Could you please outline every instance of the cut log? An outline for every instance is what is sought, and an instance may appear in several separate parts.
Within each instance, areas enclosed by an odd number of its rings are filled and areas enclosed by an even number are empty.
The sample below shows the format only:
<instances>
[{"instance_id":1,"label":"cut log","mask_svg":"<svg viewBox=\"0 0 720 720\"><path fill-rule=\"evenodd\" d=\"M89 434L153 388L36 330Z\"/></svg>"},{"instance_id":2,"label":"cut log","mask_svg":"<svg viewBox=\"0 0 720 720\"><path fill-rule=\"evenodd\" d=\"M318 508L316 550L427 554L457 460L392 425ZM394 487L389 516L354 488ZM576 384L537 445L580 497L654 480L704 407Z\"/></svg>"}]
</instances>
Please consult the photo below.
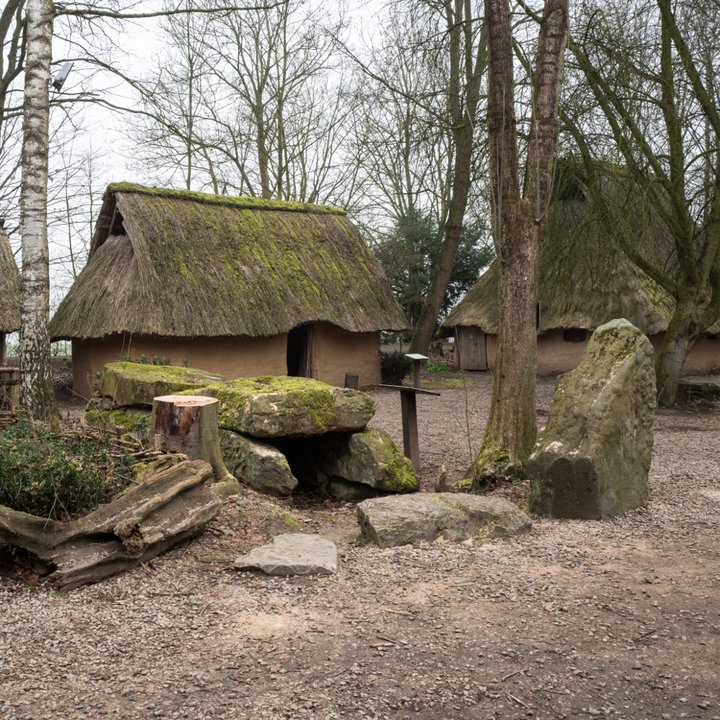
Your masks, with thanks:
<instances>
[{"instance_id":1,"label":"cut log","mask_svg":"<svg viewBox=\"0 0 720 720\"><path fill-rule=\"evenodd\" d=\"M202 459L211 464L217 481L225 481L234 479L225 466L222 457L218 434L218 399L210 397L193 395L170 395L155 397L153 401L153 418L152 425L154 429L155 449L173 453L183 453L190 459Z\"/></svg>"},{"instance_id":2,"label":"cut log","mask_svg":"<svg viewBox=\"0 0 720 720\"><path fill-rule=\"evenodd\" d=\"M200 460L179 462L168 468L164 458L157 464L161 469L148 468L139 483L117 499L74 521L62 522L43 519L0 506L0 543L10 544L28 551L43 563L52 583L61 589L68 590L84 584L95 582L147 561L174 545L200 533L204 527L219 511L222 501L209 485L213 478L213 469L207 462Z\"/></svg>"}]
</instances>

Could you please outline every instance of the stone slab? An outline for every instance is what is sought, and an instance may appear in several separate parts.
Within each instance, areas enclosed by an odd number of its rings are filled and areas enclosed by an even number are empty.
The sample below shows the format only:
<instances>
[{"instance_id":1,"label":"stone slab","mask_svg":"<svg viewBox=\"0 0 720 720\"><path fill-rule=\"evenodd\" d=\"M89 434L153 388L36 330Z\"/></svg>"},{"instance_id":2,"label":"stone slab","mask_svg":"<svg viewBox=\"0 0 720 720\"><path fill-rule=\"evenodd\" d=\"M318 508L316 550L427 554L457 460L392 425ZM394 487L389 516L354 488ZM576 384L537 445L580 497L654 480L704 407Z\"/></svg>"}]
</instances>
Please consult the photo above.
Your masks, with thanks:
<instances>
[{"instance_id":1,"label":"stone slab","mask_svg":"<svg viewBox=\"0 0 720 720\"><path fill-rule=\"evenodd\" d=\"M447 540L460 541L472 538L482 540L512 536L528 531L531 527L530 518L511 502L501 498L451 493L426 493L411 495L391 496L366 500L358 505L357 511L363 537L381 547L389 547L426 541L431 542L441 537Z\"/></svg>"},{"instance_id":2,"label":"stone slab","mask_svg":"<svg viewBox=\"0 0 720 720\"><path fill-rule=\"evenodd\" d=\"M269 575L287 576L294 575L328 575L337 573L337 547L332 541L317 535L298 533L292 533L275 536L268 544L253 549L248 553L235 559L234 568L241 570L259 570Z\"/></svg>"}]
</instances>

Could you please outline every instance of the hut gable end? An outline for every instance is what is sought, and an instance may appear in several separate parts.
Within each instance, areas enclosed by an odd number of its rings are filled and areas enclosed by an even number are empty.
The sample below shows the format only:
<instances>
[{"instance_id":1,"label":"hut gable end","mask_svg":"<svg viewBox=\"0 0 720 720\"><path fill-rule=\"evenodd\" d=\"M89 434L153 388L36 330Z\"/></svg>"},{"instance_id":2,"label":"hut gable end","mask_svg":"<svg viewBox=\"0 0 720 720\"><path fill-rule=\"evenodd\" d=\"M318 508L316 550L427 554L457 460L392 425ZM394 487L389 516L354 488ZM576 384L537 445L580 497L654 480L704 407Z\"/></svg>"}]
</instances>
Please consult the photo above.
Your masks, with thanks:
<instances>
[{"instance_id":1,"label":"hut gable end","mask_svg":"<svg viewBox=\"0 0 720 720\"><path fill-rule=\"evenodd\" d=\"M119 184L108 187L94 235L88 263L53 318L50 331L55 338L92 338L123 332L147 335L190 337L211 336L267 336L280 334L307 322L325 321L352 332L405 328L406 322L376 259L344 212L330 207L243 198L234 198ZM107 286L107 276L127 275Z\"/></svg>"},{"instance_id":2,"label":"hut gable end","mask_svg":"<svg viewBox=\"0 0 720 720\"><path fill-rule=\"evenodd\" d=\"M0 333L6 333L16 331L20 326L20 275L14 259L9 239L6 233L0 227Z\"/></svg>"}]
</instances>

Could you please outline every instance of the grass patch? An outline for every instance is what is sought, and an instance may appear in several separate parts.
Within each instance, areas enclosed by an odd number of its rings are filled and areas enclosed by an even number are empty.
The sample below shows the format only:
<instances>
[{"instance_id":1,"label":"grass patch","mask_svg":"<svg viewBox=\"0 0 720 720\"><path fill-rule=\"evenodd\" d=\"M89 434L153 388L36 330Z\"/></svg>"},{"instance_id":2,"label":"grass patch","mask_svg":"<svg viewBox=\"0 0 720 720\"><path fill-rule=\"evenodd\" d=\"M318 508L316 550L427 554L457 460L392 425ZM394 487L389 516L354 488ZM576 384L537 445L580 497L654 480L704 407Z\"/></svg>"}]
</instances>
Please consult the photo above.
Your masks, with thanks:
<instances>
[{"instance_id":1,"label":"grass patch","mask_svg":"<svg viewBox=\"0 0 720 720\"><path fill-rule=\"evenodd\" d=\"M98 437L75 433L55 434L43 425L19 422L0 432L0 505L49 519L64 520L86 513L110 499L133 481L133 457L115 448L110 437Z\"/></svg>"}]
</instances>

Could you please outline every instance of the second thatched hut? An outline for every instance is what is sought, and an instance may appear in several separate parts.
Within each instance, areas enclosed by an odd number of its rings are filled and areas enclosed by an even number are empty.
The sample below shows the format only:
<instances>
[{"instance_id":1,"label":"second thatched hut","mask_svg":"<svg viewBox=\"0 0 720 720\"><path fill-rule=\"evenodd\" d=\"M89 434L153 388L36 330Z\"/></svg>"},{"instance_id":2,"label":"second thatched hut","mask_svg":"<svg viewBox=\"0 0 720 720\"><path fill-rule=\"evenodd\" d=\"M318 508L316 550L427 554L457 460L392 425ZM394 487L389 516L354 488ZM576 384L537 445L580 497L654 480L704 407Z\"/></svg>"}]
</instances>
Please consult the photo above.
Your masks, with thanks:
<instances>
[{"instance_id":1,"label":"second thatched hut","mask_svg":"<svg viewBox=\"0 0 720 720\"><path fill-rule=\"evenodd\" d=\"M86 265L55 314L50 327L52 338L72 340L74 392L89 396L96 375L107 362L127 358L188 365L223 374L229 378L264 374L306 376L341 385L347 372L359 375L360 384L379 383L379 331L404 329L406 322L378 263L345 212L329 207L114 184L107 188Z\"/></svg>"},{"instance_id":2,"label":"second thatched hut","mask_svg":"<svg viewBox=\"0 0 720 720\"><path fill-rule=\"evenodd\" d=\"M613 223L599 218L591 209L591 202L575 165L567 160L559 163L553 202L549 211L547 237L541 253L537 315L538 339L538 374L551 374L571 370L579 363L592 330L614 318L625 318L643 331L657 349L668 325L674 304L664 289L631 262L615 241ZM455 365L464 370L492 370L495 362L499 301L499 274L496 260L467 294L451 311L442 326L441 333L455 338ZM617 216L630 225L635 249L653 263L671 273L675 257L672 241L637 187L620 168L604 166L603 186L607 201L616 203ZM706 373L720 369L720 322L703 334L690 351L684 366L684 372Z\"/></svg>"},{"instance_id":3,"label":"second thatched hut","mask_svg":"<svg viewBox=\"0 0 720 720\"><path fill-rule=\"evenodd\" d=\"M0 366L6 365L6 335L19 329L20 325L20 276L13 255L9 239L0 223Z\"/></svg>"}]
</instances>

